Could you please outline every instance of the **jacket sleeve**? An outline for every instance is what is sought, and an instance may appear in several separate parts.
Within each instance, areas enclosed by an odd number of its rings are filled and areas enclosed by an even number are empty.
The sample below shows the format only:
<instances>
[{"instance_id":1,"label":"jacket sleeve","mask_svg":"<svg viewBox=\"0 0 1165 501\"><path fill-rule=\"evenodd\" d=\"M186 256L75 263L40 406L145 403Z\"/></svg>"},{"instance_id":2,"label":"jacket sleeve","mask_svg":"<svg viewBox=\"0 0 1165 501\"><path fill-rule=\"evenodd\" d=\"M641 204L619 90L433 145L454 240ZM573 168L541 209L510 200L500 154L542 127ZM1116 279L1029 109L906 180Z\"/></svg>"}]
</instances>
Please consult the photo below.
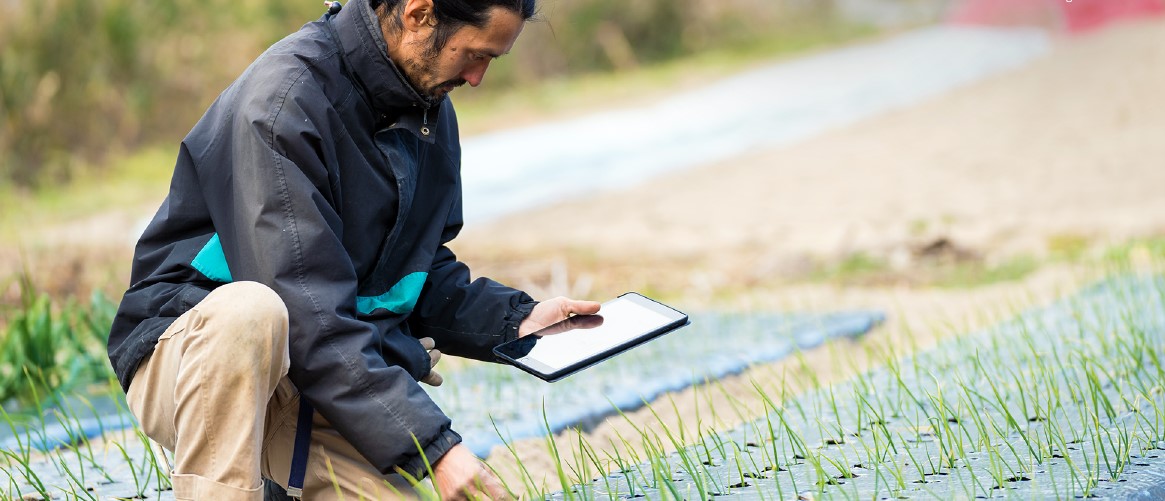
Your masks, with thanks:
<instances>
[{"instance_id":1,"label":"jacket sleeve","mask_svg":"<svg viewBox=\"0 0 1165 501\"><path fill-rule=\"evenodd\" d=\"M342 134L342 126L325 98L294 98L287 82L282 94L275 93L275 103L234 101L240 110L223 119L214 130L205 131L215 139L193 146L195 159L200 157L199 178L233 281L256 281L270 286L284 301L290 315L290 378L306 400L382 473L392 473L397 466L419 477L426 469L412 437L421 445L428 460L434 462L461 439L450 427L450 421L405 369L386 361L375 347L379 333L373 325L356 319L357 275L342 242L342 221L330 202L330 159L336 159L330 134Z\"/></svg>"},{"instance_id":2,"label":"jacket sleeve","mask_svg":"<svg viewBox=\"0 0 1165 501\"><path fill-rule=\"evenodd\" d=\"M517 338L518 326L530 313L537 303L528 294L483 277L472 279L469 268L457 258L447 245L459 232L462 225L460 189L458 189L456 199L424 288L409 322L415 337L433 337L441 353L486 361L497 361L492 352L494 346Z\"/></svg>"}]
</instances>

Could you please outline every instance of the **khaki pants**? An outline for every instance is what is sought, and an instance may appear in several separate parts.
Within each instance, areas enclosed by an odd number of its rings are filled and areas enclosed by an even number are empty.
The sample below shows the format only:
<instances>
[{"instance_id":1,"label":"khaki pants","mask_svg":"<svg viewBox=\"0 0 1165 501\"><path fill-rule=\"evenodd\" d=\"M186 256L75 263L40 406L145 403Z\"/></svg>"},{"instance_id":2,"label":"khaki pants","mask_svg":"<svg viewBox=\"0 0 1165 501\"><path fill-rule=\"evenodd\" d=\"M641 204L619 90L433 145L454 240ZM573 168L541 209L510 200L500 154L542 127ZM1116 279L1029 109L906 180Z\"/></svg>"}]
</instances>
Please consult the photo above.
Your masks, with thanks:
<instances>
[{"instance_id":1,"label":"khaki pants","mask_svg":"<svg viewBox=\"0 0 1165 501\"><path fill-rule=\"evenodd\" d=\"M160 338L152 355L141 363L127 395L129 407L148 436L176 455L171 478L177 500L263 500L261 475L287 487L299 406L299 392L286 376L289 368L287 309L277 294L262 284L241 281L219 287L194 308L178 318ZM314 417L303 499L380 499L415 498L415 492L399 475L382 476L317 412Z\"/></svg>"}]
</instances>

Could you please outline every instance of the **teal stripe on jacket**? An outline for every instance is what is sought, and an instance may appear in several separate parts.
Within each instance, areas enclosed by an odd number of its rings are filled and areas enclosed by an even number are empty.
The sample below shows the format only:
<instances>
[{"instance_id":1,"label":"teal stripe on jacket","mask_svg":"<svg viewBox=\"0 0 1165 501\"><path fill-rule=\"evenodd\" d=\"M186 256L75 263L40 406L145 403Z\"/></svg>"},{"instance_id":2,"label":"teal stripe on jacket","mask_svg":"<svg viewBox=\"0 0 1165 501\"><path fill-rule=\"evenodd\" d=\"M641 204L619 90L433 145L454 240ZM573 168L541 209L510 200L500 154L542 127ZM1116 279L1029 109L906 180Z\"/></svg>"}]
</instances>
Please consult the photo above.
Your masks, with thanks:
<instances>
[{"instance_id":1,"label":"teal stripe on jacket","mask_svg":"<svg viewBox=\"0 0 1165 501\"><path fill-rule=\"evenodd\" d=\"M377 296L357 296L357 310L362 314L369 314L378 309L384 309L397 314L409 313L414 309L427 278L427 272L414 272L404 277L386 292ZM217 232L210 239L191 262L192 267L213 281L224 283L234 282Z\"/></svg>"},{"instance_id":2,"label":"teal stripe on jacket","mask_svg":"<svg viewBox=\"0 0 1165 501\"><path fill-rule=\"evenodd\" d=\"M191 262L191 266L212 281L227 283L234 282L226 260L225 254L222 247L219 236L216 232L199 252Z\"/></svg>"},{"instance_id":3,"label":"teal stripe on jacket","mask_svg":"<svg viewBox=\"0 0 1165 501\"><path fill-rule=\"evenodd\" d=\"M362 314L369 314L378 309L384 309L397 314L404 314L412 311L418 300L427 278L427 272L414 272L404 277L386 292L377 296L357 296L357 311Z\"/></svg>"}]
</instances>

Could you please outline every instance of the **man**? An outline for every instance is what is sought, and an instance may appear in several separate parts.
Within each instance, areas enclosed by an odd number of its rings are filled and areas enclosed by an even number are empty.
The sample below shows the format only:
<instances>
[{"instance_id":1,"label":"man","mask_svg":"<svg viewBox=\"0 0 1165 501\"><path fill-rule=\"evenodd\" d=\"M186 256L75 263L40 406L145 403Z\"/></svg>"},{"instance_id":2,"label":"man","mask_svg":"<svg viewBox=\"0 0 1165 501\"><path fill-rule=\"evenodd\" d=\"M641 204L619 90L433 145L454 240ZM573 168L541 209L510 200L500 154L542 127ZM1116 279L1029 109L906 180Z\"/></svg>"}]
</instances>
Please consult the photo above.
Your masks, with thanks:
<instances>
[{"instance_id":1,"label":"man","mask_svg":"<svg viewBox=\"0 0 1165 501\"><path fill-rule=\"evenodd\" d=\"M176 454L172 479L176 499L261 499L261 475L308 499L382 497L401 484L398 472L421 477L432 462L434 484L443 498L508 496L498 481L461 443L449 420L417 384L442 382L432 368L441 353L492 361L491 348L572 315L598 312L598 303L557 298L539 304L521 292L486 279L471 280L468 268L445 246L461 228L460 153L455 114L446 94L461 84L479 85L491 61L507 52L534 11L534 0L355 0L271 47L216 100L182 143L169 194L137 245L131 281L110 333L110 357L133 412L148 435Z\"/></svg>"}]
</instances>

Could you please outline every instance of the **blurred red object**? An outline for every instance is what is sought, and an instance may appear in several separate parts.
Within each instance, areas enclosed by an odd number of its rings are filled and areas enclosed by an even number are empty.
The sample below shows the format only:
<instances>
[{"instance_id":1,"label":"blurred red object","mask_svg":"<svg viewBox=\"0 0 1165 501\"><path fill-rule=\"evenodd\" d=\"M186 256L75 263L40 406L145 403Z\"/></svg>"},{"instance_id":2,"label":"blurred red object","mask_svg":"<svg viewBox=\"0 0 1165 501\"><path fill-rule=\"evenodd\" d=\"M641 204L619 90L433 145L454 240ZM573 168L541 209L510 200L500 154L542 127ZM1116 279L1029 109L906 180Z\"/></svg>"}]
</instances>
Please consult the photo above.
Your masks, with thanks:
<instances>
[{"instance_id":1,"label":"blurred red object","mask_svg":"<svg viewBox=\"0 0 1165 501\"><path fill-rule=\"evenodd\" d=\"M1073 33L1090 30L1120 19L1155 16L1165 14L1165 0L956 0L947 17L948 21L957 24L1004 26L1038 26L1062 30Z\"/></svg>"}]
</instances>

